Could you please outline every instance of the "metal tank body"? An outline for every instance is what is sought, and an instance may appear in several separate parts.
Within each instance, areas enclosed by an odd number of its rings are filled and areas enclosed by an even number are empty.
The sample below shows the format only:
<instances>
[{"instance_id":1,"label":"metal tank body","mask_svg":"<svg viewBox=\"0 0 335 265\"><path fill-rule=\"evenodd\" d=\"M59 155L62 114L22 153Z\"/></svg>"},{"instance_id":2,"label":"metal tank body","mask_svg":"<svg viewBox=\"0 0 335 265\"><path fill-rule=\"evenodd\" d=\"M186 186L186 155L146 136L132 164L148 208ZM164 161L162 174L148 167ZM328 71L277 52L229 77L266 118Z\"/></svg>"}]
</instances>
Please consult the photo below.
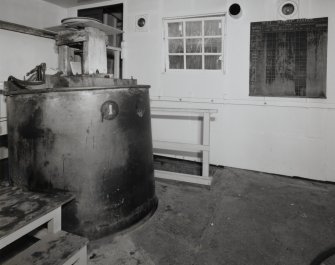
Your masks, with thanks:
<instances>
[{"instance_id":1,"label":"metal tank body","mask_svg":"<svg viewBox=\"0 0 335 265\"><path fill-rule=\"evenodd\" d=\"M73 192L76 197L75 201L63 207L63 229L92 239L99 238L108 234L116 232L128 227L154 211L157 205L154 182L150 109L148 86L131 85L127 86L114 85L100 88L94 87L56 88L40 90L25 90L7 93L8 129L9 162L11 178L16 185L36 191L49 192L53 190L64 190Z\"/></svg>"}]
</instances>

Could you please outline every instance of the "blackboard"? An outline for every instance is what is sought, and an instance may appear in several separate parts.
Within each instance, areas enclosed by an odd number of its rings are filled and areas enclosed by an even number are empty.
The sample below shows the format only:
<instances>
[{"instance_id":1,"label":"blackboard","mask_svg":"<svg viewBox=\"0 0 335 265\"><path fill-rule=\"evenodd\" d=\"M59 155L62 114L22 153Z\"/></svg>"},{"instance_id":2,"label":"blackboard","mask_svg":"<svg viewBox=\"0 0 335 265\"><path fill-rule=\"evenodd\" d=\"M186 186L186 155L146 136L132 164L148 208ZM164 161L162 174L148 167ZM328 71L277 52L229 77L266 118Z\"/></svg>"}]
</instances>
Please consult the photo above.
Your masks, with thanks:
<instances>
[{"instance_id":1,"label":"blackboard","mask_svg":"<svg viewBox=\"0 0 335 265\"><path fill-rule=\"evenodd\" d=\"M250 28L250 62L249 85L249 96L258 96L322 98L326 98L327 47L328 22L328 18L316 18L314 19L300 19L281 21L252 22Z\"/></svg>"}]
</instances>

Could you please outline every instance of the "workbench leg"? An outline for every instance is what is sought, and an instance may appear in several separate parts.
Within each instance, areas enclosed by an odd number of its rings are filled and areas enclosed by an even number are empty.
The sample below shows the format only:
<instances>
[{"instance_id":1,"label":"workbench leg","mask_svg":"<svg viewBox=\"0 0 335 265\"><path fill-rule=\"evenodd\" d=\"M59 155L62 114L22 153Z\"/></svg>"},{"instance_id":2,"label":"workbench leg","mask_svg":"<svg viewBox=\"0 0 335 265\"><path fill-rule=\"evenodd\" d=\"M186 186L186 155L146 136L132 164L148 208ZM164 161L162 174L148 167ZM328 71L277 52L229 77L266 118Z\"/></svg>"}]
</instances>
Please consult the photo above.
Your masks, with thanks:
<instances>
[{"instance_id":1,"label":"workbench leg","mask_svg":"<svg viewBox=\"0 0 335 265\"><path fill-rule=\"evenodd\" d=\"M204 113L203 116L203 139L202 144L206 146L210 146L210 114L208 113ZM202 176L207 177L209 176L209 151L203 151L202 154Z\"/></svg>"},{"instance_id":2,"label":"workbench leg","mask_svg":"<svg viewBox=\"0 0 335 265\"><path fill-rule=\"evenodd\" d=\"M114 51L114 72L113 77L117 79L121 78L120 77L120 51Z\"/></svg>"},{"instance_id":3,"label":"workbench leg","mask_svg":"<svg viewBox=\"0 0 335 265\"><path fill-rule=\"evenodd\" d=\"M78 254L79 258L75 264L76 265L87 265L87 246L84 247L80 250Z\"/></svg>"},{"instance_id":4,"label":"workbench leg","mask_svg":"<svg viewBox=\"0 0 335 265\"><path fill-rule=\"evenodd\" d=\"M209 152L207 151L203 151L202 158L203 162L202 160L202 176L207 177L209 176Z\"/></svg>"},{"instance_id":5,"label":"workbench leg","mask_svg":"<svg viewBox=\"0 0 335 265\"><path fill-rule=\"evenodd\" d=\"M48 222L47 227L48 225L48 233L56 233L60 231L61 231L61 207L58 207L55 211L54 209L55 215L54 213L54 218Z\"/></svg>"}]
</instances>

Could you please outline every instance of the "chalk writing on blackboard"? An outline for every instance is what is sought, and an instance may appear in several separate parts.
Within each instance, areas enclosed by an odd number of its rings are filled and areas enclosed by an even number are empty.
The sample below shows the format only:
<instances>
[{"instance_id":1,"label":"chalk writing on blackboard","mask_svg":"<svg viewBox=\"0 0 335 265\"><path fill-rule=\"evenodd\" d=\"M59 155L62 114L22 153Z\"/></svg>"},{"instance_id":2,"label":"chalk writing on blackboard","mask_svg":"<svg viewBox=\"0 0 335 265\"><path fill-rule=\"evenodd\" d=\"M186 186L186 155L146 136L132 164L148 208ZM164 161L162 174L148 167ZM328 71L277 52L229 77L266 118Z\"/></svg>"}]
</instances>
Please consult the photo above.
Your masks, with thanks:
<instances>
[{"instance_id":1,"label":"chalk writing on blackboard","mask_svg":"<svg viewBox=\"0 0 335 265\"><path fill-rule=\"evenodd\" d=\"M281 21L275 21L255 22L251 23L250 34L250 52L249 95L254 96L300 97L315 98L326 98L327 48L328 18L316 18L314 19L301 19Z\"/></svg>"}]
</instances>

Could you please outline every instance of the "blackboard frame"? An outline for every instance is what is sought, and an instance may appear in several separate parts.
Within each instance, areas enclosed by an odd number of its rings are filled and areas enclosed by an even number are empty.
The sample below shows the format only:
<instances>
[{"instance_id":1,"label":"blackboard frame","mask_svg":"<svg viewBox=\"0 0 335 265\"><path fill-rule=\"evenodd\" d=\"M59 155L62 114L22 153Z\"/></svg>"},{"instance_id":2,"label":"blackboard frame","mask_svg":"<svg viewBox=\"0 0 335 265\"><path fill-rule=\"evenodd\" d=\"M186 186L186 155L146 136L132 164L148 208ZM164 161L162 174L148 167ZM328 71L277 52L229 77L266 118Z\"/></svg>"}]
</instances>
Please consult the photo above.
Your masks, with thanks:
<instances>
[{"instance_id":1,"label":"blackboard frame","mask_svg":"<svg viewBox=\"0 0 335 265\"><path fill-rule=\"evenodd\" d=\"M328 17L323 18L303 19L252 22L250 26L250 57L249 80L249 96L318 98L326 98L327 66L327 49L328 27Z\"/></svg>"}]
</instances>

